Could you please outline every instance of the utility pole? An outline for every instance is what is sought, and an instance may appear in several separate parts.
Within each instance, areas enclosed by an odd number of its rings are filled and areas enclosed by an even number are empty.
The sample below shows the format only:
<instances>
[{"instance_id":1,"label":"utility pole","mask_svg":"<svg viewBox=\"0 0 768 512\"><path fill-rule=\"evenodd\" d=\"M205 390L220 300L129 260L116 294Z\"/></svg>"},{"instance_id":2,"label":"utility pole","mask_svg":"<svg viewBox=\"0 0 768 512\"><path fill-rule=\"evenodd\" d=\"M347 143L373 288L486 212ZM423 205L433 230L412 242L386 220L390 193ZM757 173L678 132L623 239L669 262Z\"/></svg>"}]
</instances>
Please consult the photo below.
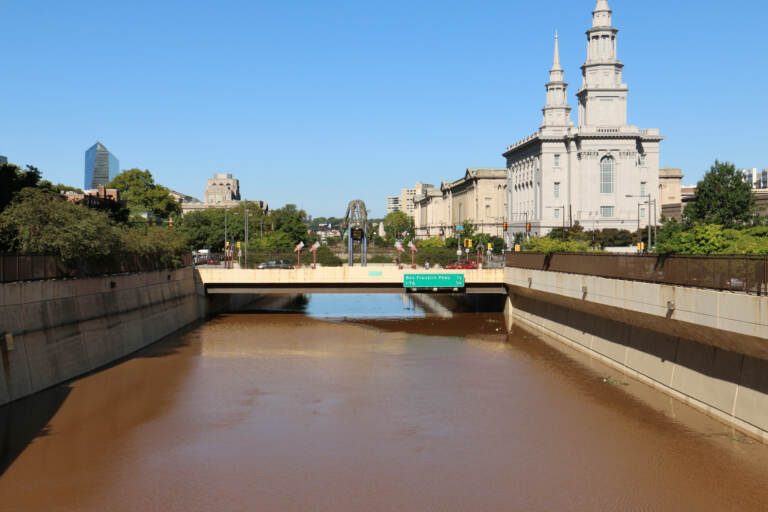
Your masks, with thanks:
<instances>
[{"instance_id":1,"label":"utility pole","mask_svg":"<svg viewBox=\"0 0 768 512\"><path fill-rule=\"evenodd\" d=\"M651 237L651 224L650 220L651 216L650 214L651 206L651 194L647 194L648 202L648 213L647 220L648 242L648 251L649 253L652 246Z\"/></svg>"},{"instance_id":2,"label":"utility pole","mask_svg":"<svg viewBox=\"0 0 768 512\"><path fill-rule=\"evenodd\" d=\"M248 256L249 234L249 224L248 211L247 200L245 197L244 200L245 226L244 230L245 248L245 267L248 268Z\"/></svg>"}]
</instances>

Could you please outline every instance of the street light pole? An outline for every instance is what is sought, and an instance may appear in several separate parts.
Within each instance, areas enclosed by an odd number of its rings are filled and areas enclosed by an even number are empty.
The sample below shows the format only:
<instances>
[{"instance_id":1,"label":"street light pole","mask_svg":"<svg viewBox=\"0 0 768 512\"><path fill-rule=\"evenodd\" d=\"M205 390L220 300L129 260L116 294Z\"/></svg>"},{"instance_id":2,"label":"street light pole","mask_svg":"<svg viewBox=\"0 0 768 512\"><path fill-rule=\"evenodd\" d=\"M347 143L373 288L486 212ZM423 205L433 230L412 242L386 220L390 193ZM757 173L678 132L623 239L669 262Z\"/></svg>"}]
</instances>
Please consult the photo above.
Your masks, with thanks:
<instances>
[{"instance_id":1,"label":"street light pole","mask_svg":"<svg viewBox=\"0 0 768 512\"><path fill-rule=\"evenodd\" d=\"M248 213L247 200L245 197L244 200L245 226L244 228L245 256L245 267L248 268L248 255L249 233L249 220Z\"/></svg>"},{"instance_id":2,"label":"street light pole","mask_svg":"<svg viewBox=\"0 0 768 512\"><path fill-rule=\"evenodd\" d=\"M648 251L646 252L650 252L651 246L652 248L651 233L650 213L651 207L651 194L647 194L648 202L647 222L648 240Z\"/></svg>"},{"instance_id":3,"label":"street light pole","mask_svg":"<svg viewBox=\"0 0 768 512\"><path fill-rule=\"evenodd\" d=\"M651 212L650 212L652 205L651 193L643 195L638 195L626 194L625 197L628 198L647 198L648 209L647 222L647 231L648 241L647 248L649 252L652 245L651 222ZM640 217L638 214L638 226ZM638 203L638 210L640 205L642 203ZM654 219L655 217L655 211L654 213ZM639 226L638 229L639 232Z\"/></svg>"}]
</instances>

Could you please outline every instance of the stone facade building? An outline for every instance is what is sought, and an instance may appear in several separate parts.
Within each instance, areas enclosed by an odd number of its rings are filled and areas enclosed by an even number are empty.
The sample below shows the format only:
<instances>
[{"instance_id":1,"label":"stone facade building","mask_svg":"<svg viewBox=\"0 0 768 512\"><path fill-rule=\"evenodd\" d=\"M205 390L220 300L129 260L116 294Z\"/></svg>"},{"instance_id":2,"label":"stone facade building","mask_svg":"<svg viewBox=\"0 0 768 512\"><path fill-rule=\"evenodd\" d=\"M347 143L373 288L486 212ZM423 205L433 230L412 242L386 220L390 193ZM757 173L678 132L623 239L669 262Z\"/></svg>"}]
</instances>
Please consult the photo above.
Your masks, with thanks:
<instances>
[{"instance_id":1,"label":"stone facade building","mask_svg":"<svg viewBox=\"0 0 768 512\"><path fill-rule=\"evenodd\" d=\"M207 179L203 202L190 201L191 197L176 193L182 198L174 196L181 204L182 214L213 208L232 208L238 206L241 202L241 198L239 184L239 180L233 177L233 175L228 173L215 173L213 178ZM261 201L256 201L248 200L249 207L254 206L261 208L265 212L269 211L268 203Z\"/></svg>"},{"instance_id":2,"label":"stone facade building","mask_svg":"<svg viewBox=\"0 0 768 512\"><path fill-rule=\"evenodd\" d=\"M451 182L444 182L440 189L428 188L415 199L414 223L417 238L427 238L437 236L449 237L456 236L455 226L468 222L474 226L477 232L482 232L494 236L501 236L506 208L505 200L507 183L507 170L502 168L469 168L461 179Z\"/></svg>"},{"instance_id":3,"label":"stone facade building","mask_svg":"<svg viewBox=\"0 0 768 512\"><path fill-rule=\"evenodd\" d=\"M659 184L659 146L663 138L657 129L643 129L627 124L627 104L628 88L622 78L623 64L617 57L617 29L612 26L612 13L606 0L598 0L593 15L592 27L587 31L587 58L582 67L582 85L578 92L578 124L574 126L567 98L567 85L560 62L558 39L556 34L553 65L546 88L546 103L543 109L543 121L537 132L509 146L503 155L506 159L508 172L507 193L508 244L513 233L525 231L526 223L530 223L533 234L544 235L554 228L578 223L586 229L616 228L633 230L646 225L654 212L648 210L647 198L634 197L651 195L651 200L658 206Z\"/></svg>"},{"instance_id":4,"label":"stone facade building","mask_svg":"<svg viewBox=\"0 0 768 512\"><path fill-rule=\"evenodd\" d=\"M208 204L218 204L234 202L240 200L239 180L234 178L232 174L216 173L212 179L208 179L206 183L206 188L204 194L204 202Z\"/></svg>"}]
</instances>

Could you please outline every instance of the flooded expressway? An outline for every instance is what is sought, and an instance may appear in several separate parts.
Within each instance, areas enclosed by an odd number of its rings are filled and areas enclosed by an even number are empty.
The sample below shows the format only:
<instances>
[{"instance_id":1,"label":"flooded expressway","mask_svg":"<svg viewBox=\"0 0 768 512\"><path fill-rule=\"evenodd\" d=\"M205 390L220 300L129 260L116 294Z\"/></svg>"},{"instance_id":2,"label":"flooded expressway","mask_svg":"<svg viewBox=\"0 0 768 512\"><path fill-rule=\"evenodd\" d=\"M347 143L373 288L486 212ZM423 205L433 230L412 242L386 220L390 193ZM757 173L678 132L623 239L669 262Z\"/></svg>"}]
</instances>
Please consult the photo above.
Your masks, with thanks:
<instances>
[{"instance_id":1,"label":"flooded expressway","mask_svg":"<svg viewBox=\"0 0 768 512\"><path fill-rule=\"evenodd\" d=\"M317 295L282 308L262 304L257 311L226 314L194 326L108 368L0 408L0 510L132 511L139 510L187 511L496 510L544 511L651 510L763 511L768 508L768 448L669 397L568 349L551 346L522 329L507 335L500 312L477 311L431 314L399 295Z\"/></svg>"}]
</instances>

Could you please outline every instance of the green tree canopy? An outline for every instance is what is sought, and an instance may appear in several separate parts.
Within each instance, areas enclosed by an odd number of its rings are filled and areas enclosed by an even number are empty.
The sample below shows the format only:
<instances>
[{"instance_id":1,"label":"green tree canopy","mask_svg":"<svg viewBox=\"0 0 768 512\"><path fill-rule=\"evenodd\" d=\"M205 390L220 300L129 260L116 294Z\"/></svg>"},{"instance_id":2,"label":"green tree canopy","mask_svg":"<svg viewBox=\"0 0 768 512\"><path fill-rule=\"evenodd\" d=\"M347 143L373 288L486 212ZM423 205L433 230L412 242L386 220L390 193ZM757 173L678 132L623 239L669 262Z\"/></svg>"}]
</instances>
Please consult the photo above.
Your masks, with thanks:
<instances>
[{"instance_id":1,"label":"green tree canopy","mask_svg":"<svg viewBox=\"0 0 768 512\"><path fill-rule=\"evenodd\" d=\"M307 213L303 210L299 210L295 204L288 204L283 207L271 211L268 217L268 221L272 231L283 233L291 240L291 247L303 240L306 245L310 239L307 226Z\"/></svg>"},{"instance_id":2,"label":"green tree canopy","mask_svg":"<svg viewBox=\"0 0 768 512\"><path fill-rule=\"evenodd\" d=\"M395 211L388 214L383 221L387 239L391 240L404 237L403 233L407 232L412 238L414 230L414 224L413 219L404 212L400 211Z\"/></svg>"},{"instance_id":3,"label":"green tree canopy","mask_svg":"<svg viewBox=\"0 0 768 512\"><path fill-rule=\"evenodd\" d=\"M720 254L735 255L743 254L750 255L768 255L768 226L757 226L744 229L735 229L713 224L698 224L688 227L684 226L673 219L665 224L664 228L659 233L655 252L662 254L683 254L706 255Z\"/></svg>"},{"instance_id":4,"label":"green tree canopy","mask_svg":"<svg viewBox=\"0 0 768 512\"><path fill-rule=\"evenodd\" d=\"M181 208L179 204L170 194L168 189L155 183L151 173L147 170L143 171L139 169L131 169L122 172L108 184L108 188L120 189L121 197L125 200L133 218L137 218L149 213L156 218L165 219L173 217L181 213Z\"/></svg>"},{"instance_id":5,"label":"green tree canopy","mask_svg":"<svg viewBox=\"0 0 768 512\"><path fill-rule=\"evenodd\" d=\"M0 215L0 244L7 250L30 254L55 254L66 260L86 259L107 256L119 248L119 234L106 213L68 202L59 195L48 191L36 188L26 188L17 194L13 201Z\"/></svg>"},{"instance_id":6,"label":"green tree canopy","mask_svg":"<svg viewBox=\"0 0 768 512\"><path fill-rule=\"evenodd\" d=\"M185 214L179 224L180 231L184 233L189 242L189 248L194 250L208 249L218 252L222 251L224 247L225 231L225 219L226 221L226 234L231 242L245 241L245 202L241 202L238 206L226 210L222 208L212 208ZM249 226L249 238L252 244L260 237L261 233L267 233L271 226L267 217L259 207L249 201L247 211Z\"/></svg>"},{"instance_id":7,"label":"green tree canopy","mask_svg":"<svg viewBox=\"0 0 768 512\"><path fill-rule=\"evenodd\" d=\"M756 221L758 217L755 199L749 184L745 182L732 163L716 161L701 181L698 182L694 201L686 206L683 213L683 218L686 224L690 225L696 223L715 224L727 227L736 227L750 225Z\"/></svg>"},{"instance_id":8,"label":"green tree canopy","mask_svg":"<svg viewBox=\"0 0 768 512\"><path fill-rule=\"evenodd\" d=\"M13 164L0 164L0 212L9 205L16 194L26 187L36 187L41 178L41 172L36 168L28 165L26 171Z\"/></svg>"}]
</instances>

